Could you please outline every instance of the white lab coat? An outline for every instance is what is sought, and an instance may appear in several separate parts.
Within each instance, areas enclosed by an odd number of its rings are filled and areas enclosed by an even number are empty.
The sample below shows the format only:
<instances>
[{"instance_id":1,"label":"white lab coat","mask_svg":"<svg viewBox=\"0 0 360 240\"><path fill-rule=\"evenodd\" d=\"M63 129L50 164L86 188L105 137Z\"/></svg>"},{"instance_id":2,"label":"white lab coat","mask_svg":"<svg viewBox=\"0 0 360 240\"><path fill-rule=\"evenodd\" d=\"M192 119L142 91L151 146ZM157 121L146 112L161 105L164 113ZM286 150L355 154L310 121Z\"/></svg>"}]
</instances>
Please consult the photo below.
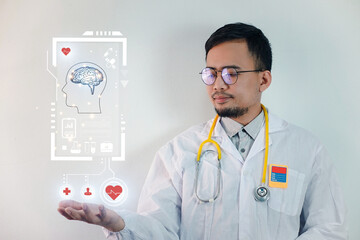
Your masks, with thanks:
<instances>
[{"instance_id":1,"label":"white lab coat","mask_svg":"<svg viewBox=\"0 0 360 240\"><path fill-rule=\"evenodd\" d=\"M269 157L268 164L288 165L288 185L286 189L270 188L270 199L266 202L258 202L254 200L253 191L261 183L265 143L263 125L245 161L227 135L219 122L216 125L212 138L219 143L222 152L221 189L218 199L212 203L200 203L194 193L195 168L196 156L200 143L207 138L212 121L191 128L176 137L158 151L148 175L139 200L138 213L120 212L125 221L126 227L121 232L115 233L104 230L108 239L144 239L165 240L180 239L184 240L215 239L268 240L272 239L331 240L347 239L346 212L341 190L332 164L324 147L308 132L273 115L269 113ZM208 200L215 194L217 179L217 159L206 153L207 158L202 158L198 190L199 196ZM206 145L205 149L216 149L210 145Z\"/></svg>"}]
</instances>

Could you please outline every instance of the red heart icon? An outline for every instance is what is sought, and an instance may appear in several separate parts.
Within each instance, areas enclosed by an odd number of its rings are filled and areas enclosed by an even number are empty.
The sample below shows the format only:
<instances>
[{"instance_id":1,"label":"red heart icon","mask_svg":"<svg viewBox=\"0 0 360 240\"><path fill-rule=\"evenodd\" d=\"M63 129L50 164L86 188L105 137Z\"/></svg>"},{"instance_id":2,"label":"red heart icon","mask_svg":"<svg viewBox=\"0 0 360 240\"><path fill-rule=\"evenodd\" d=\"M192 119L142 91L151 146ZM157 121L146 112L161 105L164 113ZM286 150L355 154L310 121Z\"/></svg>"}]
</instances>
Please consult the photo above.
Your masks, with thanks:
<instances>
[{"instance_id":1,"label":"red heart icon","mask_svg":"<svg viewBox=\"0 0 360 240\"><path fill-rule=\"evenodd\" d=\"M122 187L118 185L114 186L110 185L108 185L105 190L108 195L114 200L122 193Z\"/></svg>"},{"instance_id":2,"label":"red heart icon","mask_svg":"<svg viewBox=\"0 0 360 240\"><path fill-rule=\"evenodd\" d=\"M62 48L62 51L65 56L69 54L71 50L70 48Z\"/></svg>"}]
</instances>

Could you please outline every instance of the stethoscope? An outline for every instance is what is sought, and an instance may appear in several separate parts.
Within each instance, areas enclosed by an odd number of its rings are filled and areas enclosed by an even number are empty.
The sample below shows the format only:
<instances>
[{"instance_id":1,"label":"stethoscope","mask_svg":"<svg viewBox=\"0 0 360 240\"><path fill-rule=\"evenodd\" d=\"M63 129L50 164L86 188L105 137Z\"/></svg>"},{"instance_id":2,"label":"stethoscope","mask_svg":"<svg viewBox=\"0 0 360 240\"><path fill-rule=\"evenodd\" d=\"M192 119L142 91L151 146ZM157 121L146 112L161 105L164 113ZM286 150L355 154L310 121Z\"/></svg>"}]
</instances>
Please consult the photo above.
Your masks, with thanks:
<instances>
[{"instance_id":1,"label":"stethoscope","mask_svg":"<svg viewBox=\"0 0 360 240\"><path fill-rule=\"evenodd\" d=\"M214 129L219 116L217 114L213 122L207 139L201 143L198 151L197 158L195 181L195 194L198 199L199 200L204 203L210 203L215 201L218 197L220 190L221 168L221 161L220 163L221 155L221 150L219 144L211 138ZM203 199L199 197L198 192L198 180L200 165L200 160L202 152L202 148L206 143L210 143L214 145L217 150L218 159L218 163L217 184L216 191L213 197L209 199ZM262 180L260 185L254 189L254 196L255 200L262 202L267 201L270 196L270 192L266 185L267 163L268 158L269 142L269 123L268 114L265 106L261 104L261 106L264 112L265 120L265 149L264 160Z\"/></svg>"}]
</instances>

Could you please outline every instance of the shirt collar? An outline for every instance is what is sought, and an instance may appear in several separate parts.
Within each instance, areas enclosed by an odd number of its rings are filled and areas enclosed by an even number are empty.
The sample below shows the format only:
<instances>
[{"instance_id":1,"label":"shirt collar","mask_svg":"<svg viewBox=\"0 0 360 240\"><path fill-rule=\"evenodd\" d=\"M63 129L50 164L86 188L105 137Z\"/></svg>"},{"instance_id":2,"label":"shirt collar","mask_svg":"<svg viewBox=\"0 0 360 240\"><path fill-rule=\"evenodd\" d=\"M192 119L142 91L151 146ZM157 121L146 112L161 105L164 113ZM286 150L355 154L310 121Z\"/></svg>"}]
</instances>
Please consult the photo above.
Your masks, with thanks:
<instances>
[{"instance_id":1,"label":"shirt collar","mask_svg":"<svg viewBox=\"0 0 360 240\"><path fill-rule=\"evenodd\" d=\"M256 117L249 123L245 126L231 119L232 118L223 117L219 120L226 133L230 138L232 137L243 129L244 129L249 136L253 139L255 140L263 124L264 120L264 114L262 110L259 115Z\"/></svg>"}]
</instances>

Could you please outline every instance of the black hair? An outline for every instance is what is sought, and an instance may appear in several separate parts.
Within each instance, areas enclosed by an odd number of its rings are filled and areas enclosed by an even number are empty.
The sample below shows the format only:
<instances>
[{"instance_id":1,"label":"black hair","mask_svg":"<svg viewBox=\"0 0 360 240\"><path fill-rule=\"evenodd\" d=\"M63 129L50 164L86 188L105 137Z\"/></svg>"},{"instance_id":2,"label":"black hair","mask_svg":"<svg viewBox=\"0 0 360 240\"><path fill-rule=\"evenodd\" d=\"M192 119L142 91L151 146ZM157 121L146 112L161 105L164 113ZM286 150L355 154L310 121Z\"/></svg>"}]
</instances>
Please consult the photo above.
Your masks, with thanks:
<instances>
[{"instance_id":1,"label":"black hair","mask_svg":"<svg viewBox=\"0 0 360 240\"><path fill-rule=\"evenodd\" d=\"M272 53L270 43L266 37L261 30L251 25L240 23L236 23L228 24L220 28L213 33L206 42L205 44L206 58L209 51L215 46L225 42L244 39L247 43L248 49L250 54L254 57L256 69L267 70L271 71L272 61Z\"/></svg>"}]
</instances>

